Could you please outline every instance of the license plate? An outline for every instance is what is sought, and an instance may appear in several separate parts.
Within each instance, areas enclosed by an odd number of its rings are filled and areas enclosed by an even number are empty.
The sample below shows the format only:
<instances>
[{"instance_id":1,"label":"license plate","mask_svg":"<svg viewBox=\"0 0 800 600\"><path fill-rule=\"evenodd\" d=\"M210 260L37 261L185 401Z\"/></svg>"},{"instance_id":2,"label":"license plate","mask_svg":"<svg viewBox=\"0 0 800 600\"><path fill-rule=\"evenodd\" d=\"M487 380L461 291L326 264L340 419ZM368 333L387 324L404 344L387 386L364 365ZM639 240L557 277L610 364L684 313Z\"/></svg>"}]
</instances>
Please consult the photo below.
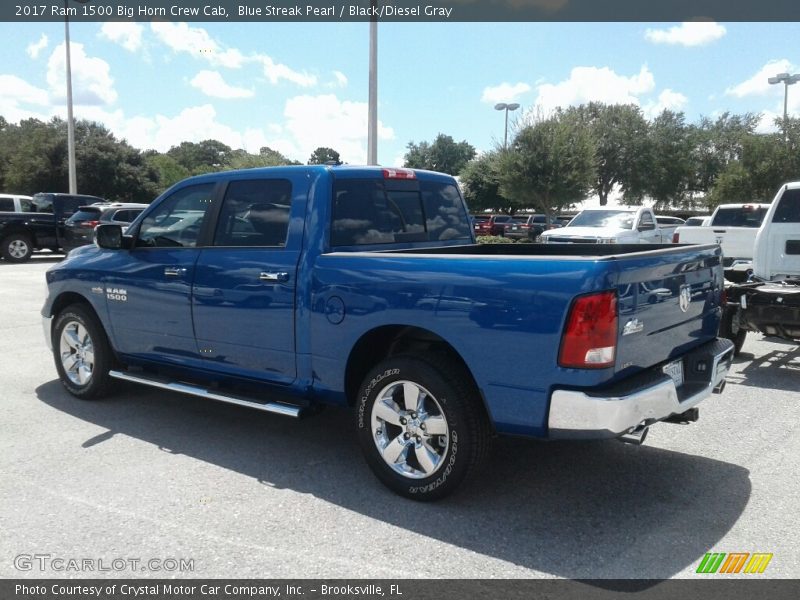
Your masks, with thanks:
<instances>
[{"instance_id":1,"label":"license plate","mask_svg":"<svg viewBox=\"0 0 800 600\"><path fill-rule=\"evenodd\" d=\"M682 360L677 360L665 365L662 369L663 373L671 377L674 383L676 388L681 386L683 383L683 371Z\"/></svg>"}]
</instances>

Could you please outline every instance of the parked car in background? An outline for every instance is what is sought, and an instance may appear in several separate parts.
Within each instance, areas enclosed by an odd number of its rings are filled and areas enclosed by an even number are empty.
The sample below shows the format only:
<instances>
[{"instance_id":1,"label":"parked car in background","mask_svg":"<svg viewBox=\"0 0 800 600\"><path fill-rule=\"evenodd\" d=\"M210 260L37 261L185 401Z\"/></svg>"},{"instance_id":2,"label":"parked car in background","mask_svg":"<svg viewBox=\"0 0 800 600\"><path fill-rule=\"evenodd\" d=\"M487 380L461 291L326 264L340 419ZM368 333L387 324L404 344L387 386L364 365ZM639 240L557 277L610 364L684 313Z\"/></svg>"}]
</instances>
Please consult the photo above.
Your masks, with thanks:
<instances>
[{"instance_id":1,"label":"parked car in background","mask_svg":"<svg viewBox=\"0 0 800 600\"><path fill-rule=\"evenodd\" d=\"M561 227L554 216L549 218L545 214L536 214L523 217L514 217L515 221L505 230L505 236L514 239L528 239L532 241L537 240L542 233L548 230Z\"/></svg>"},{"instance_id":2,"label":"parked car in background","mask_svg":"<svg viewBox=\"0 0 800 600\"><path fill-rule=\"evenodd\" d=\"M651 208L644 207L632 208L602 209L586 209L574 217L565 227L543 232L539 239L544 243L587 243L610 244L633 244L640 243L659 244L669 242L671 238L664 238L661 229L657 226L656 218Z\"/></svg>"},{"instance_id":3,"label":"parked car in background","mask_svg":"<svg viewBox=\"0 0 800 600\"><path fill-rule=\"evenodd\" d=\"M710 225L699 227L679 227L674 233L672 242L687 244L720 244L722 248L726 280L738 282L745 281L752 272L752 263L756 236L764 218L770 208L770 204L752 203L748 204L720 204L712 215Z\"/></svg>"},{"instance_id":4,"label":"parked car in background","mask_svg":"<svg viewBox=\"0 0 800 600\"><path fill-rule=\"evenodd\" d=\"M671 243L673 238L674 233L677 227L682 226L685 222L684 220L678 217L666 216L658 216L657 214L656 219L658 229L661 234L661 243Z\"/></svg>"},{"instance_id":5,"label":"parked car in background","mask_svg":"<svg viewBox=\"0 0 800 600\"><path fill-rule=\"evenodd\" d=\"M95 204L81 207L65 222L62 246L64 250L69 251L77 247L93 243L93 230L100 223L111 223L118 224L125 228L149 205L136 203L112 203L110 204Z\"/></svg>"},{"instance_id":6,"label":"parked car in background","mask_svg":"<svg viewBox=\"0 0 800 600\"><path fill-rule=\"evenodd\" d=\"M80 206L98 202L106 202L102 197L56 193L37 193L32 198L32 211L28 212L0 213L0 255L9 262L23 262L29 260L35 250L46 249L57 251L61 249L64 238L64 225Z\"/></svg>"},{"instance_id":7,"label":"parked car in background","mask_svg":"<svg viewBox=\"0 0 800 600\"><path fill-rule=\"evenodd\" d=\"M0 194L0 212L33 212L33 204L31 196L8 194Z\"/></svg>"},{"instance_id":8,"label":"parked car in background","mask_svg":"<svg viewBox=\"0 0 800 600\"><path fill-rule=\"evenodd\" d=\"M508 215L494 215L490 218L489 225L489 235L498 236L504 236L506 225L510 225L514 219Z\"/></svg>"},{"instance_id":9,"label":"parked car in background","mask_svg":"<svg viewBox=\"0 0 800 600\"><path fill-rule=\"evenodd\" d=\"M695 217L690 217L684 222L682 226L687 227L692 227L705 226L710 223L710 216L693 216Z\"/></svg>"},{"instance_id":10,"label":"parked car in background","mask_svg":"<svg viewBox=\"0 0 800 600\"><path fill-rule=\"evenodd\" d=\"M490 223L491 215L472 215L471 220L474 232L476 236L486 235L490 235Z\"/></svg>"}]
</instances>

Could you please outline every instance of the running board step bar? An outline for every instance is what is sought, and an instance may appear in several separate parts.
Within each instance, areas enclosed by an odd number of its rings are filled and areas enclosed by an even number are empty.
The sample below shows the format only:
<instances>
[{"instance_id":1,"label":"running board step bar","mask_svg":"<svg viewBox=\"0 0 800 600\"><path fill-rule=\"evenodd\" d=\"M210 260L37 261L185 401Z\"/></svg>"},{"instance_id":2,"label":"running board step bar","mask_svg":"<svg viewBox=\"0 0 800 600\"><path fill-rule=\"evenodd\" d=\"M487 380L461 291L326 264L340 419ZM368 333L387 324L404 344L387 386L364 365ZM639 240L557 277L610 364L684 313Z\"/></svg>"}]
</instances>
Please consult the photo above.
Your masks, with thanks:
<instances>
[{"instance_id":1,"label":"running board step bar","mask_svg":"<svg viewBox=\"0 0 800 600\"><path fill-rule=\"evenodd\" d=\"M231 395L222 394L200 387L184 383L171 382L154 377L150 377L139 374L135 375L122 371L110 370L109 375L114 378L153 387L190 395L198 397L242 406L258 410L297 418L301 416L303 407L277 402L260 403L244 398Z\"/></svg>"}]
</instances>

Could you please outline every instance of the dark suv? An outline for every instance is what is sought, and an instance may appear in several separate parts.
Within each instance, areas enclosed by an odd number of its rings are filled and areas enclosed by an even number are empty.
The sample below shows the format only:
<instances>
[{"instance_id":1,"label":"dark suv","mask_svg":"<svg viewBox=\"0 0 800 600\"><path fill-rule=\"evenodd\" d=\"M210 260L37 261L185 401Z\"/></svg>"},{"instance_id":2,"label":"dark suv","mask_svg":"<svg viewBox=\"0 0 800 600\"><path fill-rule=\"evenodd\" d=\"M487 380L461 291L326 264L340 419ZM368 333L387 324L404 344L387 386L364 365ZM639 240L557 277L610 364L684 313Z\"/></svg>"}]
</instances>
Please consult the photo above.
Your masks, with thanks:
<instances>
[{"instance_id":1,"label":"dark suv","mask_svg":"<svg viewBox=\"0 0 800 600\"><path fill-rule=\"evenodd\" d=\"M505 236L514 239L523 239L536 240L542 232L551 229L556 228L561 226L554 216L548 219L547 215L541 214L537 214L524 217L518 221L519 217L514 217L515 222L505 229Z\"/></svg>"},{"instance_id":2,"label":"dark suv","mask_svg":"<svg viewBox=\"0 0 800 600\"><path fill-rule=\"evenodd\" d=\"M93 230L99 223L111 223L126 227L149 205L145 204L127 203L98 204L82 206L65 222L62 246L67 251L93 242Z\"/></svg>"}]
</instances>

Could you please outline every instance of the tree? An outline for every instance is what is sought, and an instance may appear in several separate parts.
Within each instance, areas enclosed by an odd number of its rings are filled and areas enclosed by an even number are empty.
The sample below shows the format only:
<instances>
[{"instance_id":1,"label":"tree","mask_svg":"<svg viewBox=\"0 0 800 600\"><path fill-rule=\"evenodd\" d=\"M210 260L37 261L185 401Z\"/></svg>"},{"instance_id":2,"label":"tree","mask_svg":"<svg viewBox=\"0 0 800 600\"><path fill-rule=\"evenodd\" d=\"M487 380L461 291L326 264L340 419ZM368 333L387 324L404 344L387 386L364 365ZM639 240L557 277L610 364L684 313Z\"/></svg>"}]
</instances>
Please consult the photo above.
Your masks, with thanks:
<instances>
[{"instance_id":1,"label":"tree","mask_svg":"<svg viewBox=\"0 0 800 600\"><path fill-rule=\"evenodd\" d=\"M693 186L694 174L692 163L692 139L683 114L665 110L652 121L650 129L650 150L652 154L652 164L646 184L646 193L655 201L654 206L659 207L684 204L691 200L690 192Z\"/></svg>"},{"instance_id":2,"label":"tree","mask_svg":"<svg viewBox=\"0 0 800 600\"><path fill-rule=\"evenodd\" d=\"M642 176L648 171L648 124L639 107L634 105L609 105L593 102L588 104L566 109L566 114L588 128L595 146L595 167L596 173L592 188L593 192L599 196L600 206L605 206L611 191L618 185L622 188L623 194L628 200L638 200L643 192Z\"/></svg>"},{"instance_id":3,"label":"tree","mask_svg":"<svg viewBox=\"0 0 800 600\"><path fill-rule=\"evenodd\" d=\"M289 165L299 165L299 162L291 160L279 152L267 147L262 147L258 154L251 154L242 149L234 150L230 153L226 164L226 168L235 169L256 168Z\"/></svg>"},{"instance_id":4,"label":"tree","mask_svg":"<svg viewBox=\"0 0 800 600\"><path fill-rule=\"evenodd\" d=\"M327 147L319 147L314 150L309 159L307 164L311 165L320 164L325 164L329 162L340 163L340 156L338 152L331 148Z\"/></svg>"},{"instance_id":5,"label":"tree","mask_svg":"<svg viewBox=\"0 0 800 600\"><path fill-rule=\"evenodd\" d=\"M145 159L147 166L157 174L158 188L158 193L162 192L174 184L189 176L189 171L174 158L166 154L162 154L152 151L146 154Z\"/></svg>"},{"instance_id":6,"label":"tree","mask_svg":"<svg viewBox=\"0 0 800 600\"><path fill-rule=\"evenodd\" d=\"M475 148L466 141L456 142L451 136L439 133L432 143L424 142L417 144L412 141L407 146L408 150L405 156L404 167L437 171L453 175L458 175L470 160L474 158L476 154Z\"/></svg>"},{"instance_id":7,"label":"tree","mask_svg":"<svg viewBox=\"0 0 800 600\"><path fill-rule=\"evenodd\" d=\"M518 208L509 200L500 193L499 168L500 170L498 151L485 153L467 163L461 172L460 181L463 187L465 199L471 211L479 211L488 210L512 213Z\"/></svg>"},{"instance_id":8,"label":"tree","mask_svg":"<svg viewBox=\"0 0 800 600\"><path fill-rule=\"evenodd\" d=\"M500 193L518 207L529 206L548 215L563 210L575 202L583 199L591 191L595 175L595 159L593 142L588 131L573 114L558 113L550 118L541 118L519 130L508 150L499 152L499 171Z\"/></svg>"},{"instance_id":9,"label":"tree","mask_svg":"<svg viewBox=\"0 0 800 600\"><path fill-rule=\"evenodd\" d=\"M205 140L198 143L192 142L183 142L177 146L173 146L167 153L186 169L191 174L199 174L221 170L226 164L231 148L218 140Z\"/></svg>"}]
</instances>

